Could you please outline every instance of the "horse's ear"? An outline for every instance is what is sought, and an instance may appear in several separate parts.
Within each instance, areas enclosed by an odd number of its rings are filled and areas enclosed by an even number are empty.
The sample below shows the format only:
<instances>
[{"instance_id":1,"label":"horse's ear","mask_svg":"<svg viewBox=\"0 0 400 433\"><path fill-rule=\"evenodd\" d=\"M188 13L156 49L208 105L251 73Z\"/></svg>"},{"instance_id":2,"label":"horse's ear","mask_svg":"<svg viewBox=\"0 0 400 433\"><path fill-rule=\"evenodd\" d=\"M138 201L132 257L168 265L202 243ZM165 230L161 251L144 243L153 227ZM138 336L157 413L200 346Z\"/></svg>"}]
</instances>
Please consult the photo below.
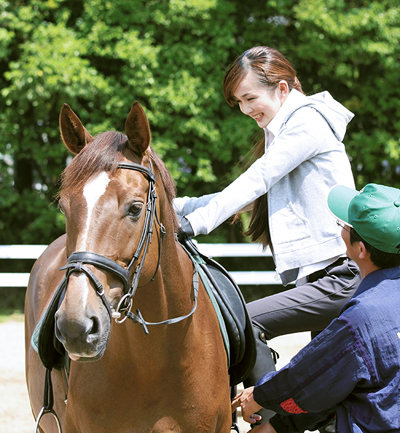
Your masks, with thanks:
<instances>
[{"instance_id":1,"label":"horse's ear","mask_svg":"<svg viewBox=\"0 0 400 433\"><path fill-rule=\"evenodd\" d=\"M141 155L148 149L151 140L151 136L149 124L145 113L143 109L139 103L135 101L132 106L131 110L126 121L126 125L125 126L128 139L129 145L130 150L137 154Z\"/></svg>"},{"instance_id":2,"label":"horse's ear","mask_svg":"<svg viewBox=\"0 0 400 433\"><path fill-rule=\"evenodd\" d=\"M59 121L61 134L63 140L66 146L72 153L77 154L83 149L88 142L92 140L92 137L83 125L78 117L72 110L69 105L64 103L60 113Z\"/></svg>"}]
</instances>

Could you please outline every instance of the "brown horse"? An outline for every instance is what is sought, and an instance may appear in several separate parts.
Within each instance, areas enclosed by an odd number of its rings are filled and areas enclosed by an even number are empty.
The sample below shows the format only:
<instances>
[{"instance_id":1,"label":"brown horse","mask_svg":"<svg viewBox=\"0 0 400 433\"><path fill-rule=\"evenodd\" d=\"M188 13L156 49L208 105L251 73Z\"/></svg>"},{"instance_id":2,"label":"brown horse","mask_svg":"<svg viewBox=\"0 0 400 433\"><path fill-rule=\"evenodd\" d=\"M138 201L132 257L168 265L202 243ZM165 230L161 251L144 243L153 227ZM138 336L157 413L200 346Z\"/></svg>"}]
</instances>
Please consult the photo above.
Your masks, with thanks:
<instances>
[{"instance_id":1,"label":"brown horse","mask_svg":"<svg viewBox=\"0 0 400 433\"><path fill-rule=\"evenodd\" d=\"M53 369L51 373L54 396L54 409L60 420L63 433L194 432L229 432L231 424L229 385L226 354L216 315L202 283L195 284L193 262L176 239L177 220L172 203L176 188L165 166L150 146L150 130L144 110L135 102L126 121L126 135L116 132L106 132L92 138L73 111L65 104L60 113L60 133L67 148L76 155L63 174L58 203L66 218L66 234L52 243L37 261L32 270L26 296L25 311L26 345L26 377L33 414L36 420L43 404L45 370L37 353L32 347L31 338L34 330L64 278L66 289L55 317L55 333L72 360L68 382L60 371ZM54 418L47 415L40 419L39 430L46 433L59 431Z\"/></svg>"}]
</instances>

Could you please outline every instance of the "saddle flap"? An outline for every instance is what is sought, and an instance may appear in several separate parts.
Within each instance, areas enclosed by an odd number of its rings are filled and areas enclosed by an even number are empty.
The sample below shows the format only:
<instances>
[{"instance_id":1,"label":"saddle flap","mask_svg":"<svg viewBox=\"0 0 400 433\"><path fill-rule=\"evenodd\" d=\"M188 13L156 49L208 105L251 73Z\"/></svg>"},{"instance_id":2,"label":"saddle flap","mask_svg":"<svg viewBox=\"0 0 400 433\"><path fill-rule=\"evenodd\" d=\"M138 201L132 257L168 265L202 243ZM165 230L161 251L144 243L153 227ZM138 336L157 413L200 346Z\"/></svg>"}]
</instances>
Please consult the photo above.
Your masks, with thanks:
<instances>
[{"instance_id":1,"label":"saddle flap","mask_svg":"<svg viewBox=\"0 0 400 433\"><path fill-rule=\"evenodd\" d=\"M61 343L55 338L55 315L63 296L65 288L65 279L58 288L45 312L39 321L33 333L31 341L32 346L37 352L43 365L49 370L60 368L64 363L65 350Z\"/></svg>"},{"instance_id":2,"label":"saddle flap","mask_svg":"<svg viewBox=\"0 0 400 433\"><path fill-rule=\"evenodd\" d=\"M210 282L213 293L220 307L221 313L225 322L231 348L230 359L230 365L234 366L241 360L244 355L245 349L245 327L246 329L245 313L243 308L237 297L237 293L231 289L231 282L224 273L219 270L213 263L207 263L202 267Z\"/></svg>"},{"instance_id":3,"label":"saddle flap","mask_svg":"<svg viewBox=\"0 0 400 433\"><path fill-rule=\"evenodd\" d=\"M207 278L209 284L220 309L228 335L230 348L230 365L229 370L231 386L241 383L250 373L254 366L256 358L256 345L252 328L251 320L247 310L246 303L239 288L228 272L217 262L213 259L202 254L188 237L182 241L186 250L194 256L199 256L202 260L198 262Z\"/></svg>"}]
</instances>

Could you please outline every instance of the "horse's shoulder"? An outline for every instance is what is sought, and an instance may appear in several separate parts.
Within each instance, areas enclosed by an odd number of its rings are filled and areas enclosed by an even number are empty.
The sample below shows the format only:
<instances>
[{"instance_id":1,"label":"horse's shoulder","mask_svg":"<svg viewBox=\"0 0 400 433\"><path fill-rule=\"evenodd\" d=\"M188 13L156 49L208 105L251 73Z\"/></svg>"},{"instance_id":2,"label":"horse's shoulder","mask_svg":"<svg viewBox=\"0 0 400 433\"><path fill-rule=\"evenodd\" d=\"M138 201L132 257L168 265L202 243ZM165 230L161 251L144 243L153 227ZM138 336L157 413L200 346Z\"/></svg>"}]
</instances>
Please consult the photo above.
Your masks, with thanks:
<instances>
[{"instance_id":1,"label":"horse's shoulder","mask_svg":"<svg viewBox=\"0 0 400 433\"><path fill-rule=\"evenodd\" d=\"M64 234L51 243L43 252L40 256L36 261L31 272L41 270L44 266L46 269L51 268L58 266L62 266L66 261L66 235Z\"/></svg>"},{"instance_id":2,"label":"horse's shoulder","mask_svg":"<svg viewBox=\"0 0 400 433\"><path fill-rule=\"evenodd\" d=\"M51 298L62 280L64 275L64 271L58 271L60 267L66 263L66 236L64 235L58 238L49 245L36 261L33 266L31 271L26 294L26 307L30 306L35 311L39 313L43 312L48 302Z\"/></svg>"}]
</instances>

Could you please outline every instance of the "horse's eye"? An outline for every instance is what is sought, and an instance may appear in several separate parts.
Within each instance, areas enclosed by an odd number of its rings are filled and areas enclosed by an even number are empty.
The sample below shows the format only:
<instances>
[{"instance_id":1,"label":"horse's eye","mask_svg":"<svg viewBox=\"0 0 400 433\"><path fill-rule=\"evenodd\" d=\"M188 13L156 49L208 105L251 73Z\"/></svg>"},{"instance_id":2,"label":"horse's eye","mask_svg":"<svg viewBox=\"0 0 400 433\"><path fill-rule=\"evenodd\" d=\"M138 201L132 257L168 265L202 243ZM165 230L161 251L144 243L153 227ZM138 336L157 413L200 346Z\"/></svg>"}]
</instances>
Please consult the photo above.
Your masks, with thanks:
<instances>
[{"instance_id":1,"label":"horse's eye","mask_svg":"<svg viewBox=\"0 0 400 433\"><path fill-rule=\"evenodd\" d=\"M140 216L143 206L141 203L134 203L129 207L128 212L128 216L129 216L136 219Z\"/></svg>"},{"instance_id":2,"label":"horse's eye","mask_svg":"<svg viewBox=\"0 0 400 433\"><path fill-rule=\"evenodd\" d=\"M65 213L63 208L60 203L59 205L58 203L58 209L61 213L65 215Z\"/></svg>"}]
</instances>

